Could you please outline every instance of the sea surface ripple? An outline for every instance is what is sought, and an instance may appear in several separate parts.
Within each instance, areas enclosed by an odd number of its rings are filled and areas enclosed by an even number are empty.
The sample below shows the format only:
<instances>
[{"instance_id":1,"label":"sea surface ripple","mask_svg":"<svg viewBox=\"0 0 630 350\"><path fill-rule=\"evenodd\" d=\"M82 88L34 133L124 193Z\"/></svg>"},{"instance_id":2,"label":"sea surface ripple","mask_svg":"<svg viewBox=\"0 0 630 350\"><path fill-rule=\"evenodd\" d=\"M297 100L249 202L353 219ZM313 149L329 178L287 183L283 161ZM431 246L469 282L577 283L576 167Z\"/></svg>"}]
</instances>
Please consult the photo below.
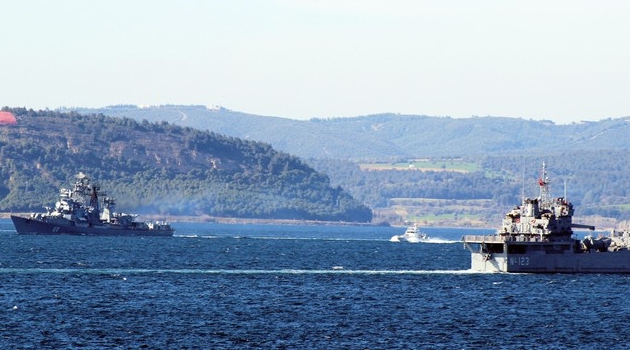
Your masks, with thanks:
<instances>
[{"instance_id":1,"label":"sea surface ripple","mask_svg":"<svg viewBox=\"0 0 630 350\"><path fill-rule=\"evenodd\" d=\"M630 281L629 275L494 274L469 272L470 256L458 240L471 231L459 229L424 229L441 243L393 243L388 239L405 228L329 226L174 224L178 234L173 238L123 237L18 236L8 220L0 220L0 349L256 349L469 349L490 348L507 349L626 348L630 333L626 323L630 308L627 298Z\"/></svg>"}]
</instances>

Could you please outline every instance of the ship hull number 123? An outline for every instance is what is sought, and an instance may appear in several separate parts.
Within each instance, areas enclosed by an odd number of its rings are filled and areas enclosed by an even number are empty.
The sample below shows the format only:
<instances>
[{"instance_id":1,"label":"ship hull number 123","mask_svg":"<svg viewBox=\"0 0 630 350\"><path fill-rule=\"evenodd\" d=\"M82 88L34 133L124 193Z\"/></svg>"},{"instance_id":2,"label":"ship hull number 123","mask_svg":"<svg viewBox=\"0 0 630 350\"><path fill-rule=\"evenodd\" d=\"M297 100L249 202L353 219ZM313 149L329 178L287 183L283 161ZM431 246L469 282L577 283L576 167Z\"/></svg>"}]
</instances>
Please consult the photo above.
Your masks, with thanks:
<instances>
[{"instance_id":1,"label":"ship hull number 123","mask_svg":"<svg viewBox=\"0 0 630 350\"><path fill-rule=\"evenodd\" d=\"M509 259L509 263L510 265L523 266L529 266L530 261L529 258L530 257L510 257Z\"/></svg>"}]
</instances>

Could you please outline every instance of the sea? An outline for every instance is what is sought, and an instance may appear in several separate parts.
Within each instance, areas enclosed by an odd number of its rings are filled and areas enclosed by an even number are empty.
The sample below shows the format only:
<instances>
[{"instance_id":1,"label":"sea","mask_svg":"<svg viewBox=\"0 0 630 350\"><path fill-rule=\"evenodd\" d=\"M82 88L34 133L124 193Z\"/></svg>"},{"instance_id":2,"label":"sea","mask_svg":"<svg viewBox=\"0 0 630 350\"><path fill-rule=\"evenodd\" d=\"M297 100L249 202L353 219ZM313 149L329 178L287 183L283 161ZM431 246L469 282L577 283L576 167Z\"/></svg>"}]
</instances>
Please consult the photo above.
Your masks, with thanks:
<instances>
[{"instance_id":1,"label":"sea","mask_svg":"<svg viewBox=\"0 0 630 350\"><path fill-rule=\"evenodd\" d=\"M475 273L470 271L470 255L461 242L462 235L494 233L494 229L422 228L431 238L426 243L390 242L392 236L403 234L405 228L391 227L174 223L175 237L18 236L9 219L0 221L0 349L532 349L625 349L630 347L630 275L593 275Z\"/></svg>"}]
</instances>

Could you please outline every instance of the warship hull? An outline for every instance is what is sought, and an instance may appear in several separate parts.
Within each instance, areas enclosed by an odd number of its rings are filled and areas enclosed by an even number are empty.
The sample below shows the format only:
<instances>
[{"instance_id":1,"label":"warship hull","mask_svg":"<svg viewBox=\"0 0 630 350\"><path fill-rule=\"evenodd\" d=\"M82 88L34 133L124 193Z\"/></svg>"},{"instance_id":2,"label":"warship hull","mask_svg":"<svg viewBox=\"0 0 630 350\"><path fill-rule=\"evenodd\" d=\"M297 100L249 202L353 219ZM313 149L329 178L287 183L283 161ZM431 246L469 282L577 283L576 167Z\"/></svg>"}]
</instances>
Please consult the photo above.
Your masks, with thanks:
<instances>
[{"instance_id":1,"label":"warship hull","mask_svg":"<svg viewBox=\"0 0 630 350\"><path fill-rule=\"evenodd\" d=\"M471 252L471 270L478 272L536 273L630 273L630 250L618 244L616 250L609 250L603 246L595 244L599 249L583 249L582 242L576 239L571 239L560 241L547 241L536 238L529 239L489 235L485 236L463 236L464 246ZM602 242L600 239L594 242Z\"/></svg>"},{"instance_id":2,"label":"warship hull","mask_svg":"<svg viewBox=\"0 0 630 350\"><path fill-rule=\"evenodd\" d=\"M163 236L168 237L173 236L174 231L170 226L149 228L145 226L124 226L108 224L106 223L93 225L86 222L83 223L62 218L52 218L40 219L11 215L11 218L18 234L31 235L75 235L98 236Z\"/></svg>"},{"instance_id":3,"label":"warship hull","mask_svg":"<svg viewBox=\"0 0 630 350\"><path fill-rule=\"evenodd\" d=\"M489 259L486 254L478 253L473 253L471 259L471 270L478 272L534 273L630 273L630 251L620 251L618 252L611 252L555 254L544 255L538 254L521 254L517 255L501 254L495 254Z\"/></svg>"}]
</instances>

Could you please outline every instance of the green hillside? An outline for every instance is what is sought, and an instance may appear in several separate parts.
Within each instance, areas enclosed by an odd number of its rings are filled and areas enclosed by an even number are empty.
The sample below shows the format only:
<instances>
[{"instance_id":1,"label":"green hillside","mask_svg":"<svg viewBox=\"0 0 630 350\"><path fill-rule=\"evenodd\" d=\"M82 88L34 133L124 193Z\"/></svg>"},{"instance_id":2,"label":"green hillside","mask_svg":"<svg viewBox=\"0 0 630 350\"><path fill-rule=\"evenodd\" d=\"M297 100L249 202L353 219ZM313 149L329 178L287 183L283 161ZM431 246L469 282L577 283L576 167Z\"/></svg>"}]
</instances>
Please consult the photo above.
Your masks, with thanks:
<instances>
[{"instance_id":1,"label":"green hillside","mask_svg":"<svg viewBox=\"0 0 630 350\"><path fill-rule=\"evenodd\" d=\"M66 113L3 108L17 116L17 125L0 125L0 211L40 211L42 206L54 204L59 188L70 184L75 174L81 171L98 181L117 199L120 210L173 215L204 215L249 218L325 220L359 222L369 222L372 218L370 209L358 202L340 187L332 187L327 176L317 172L298 158L275 150L268 144L224 136L211 132L173 125L165 122L156 123L96 115L88 116L73 112Z\"/></svg>"},{"instance_id":2,"label":"green hillside","mask_svg":"<svg viewBox=\"0 0 630 350\"><path fill-rule=\"evenodd\" d=\"M346 118L300 120L248 114L217 107L164 105L144 108L126 105L95 109L77 109L83 112L129 117L140 121L144 119L154 122L166 121L178 125L211 131L235 137L265 142L277 149L307 159L337 159L388 162L430 157L478 157L488 155L509 155L524 151L530 154L544 155L550 151L557 152L571 151L576 149L593 150L621 150L630 148L630 139L626 136L630 131L629 118L605 119L600 121L558 125L552 122L493 116L464 118L436 117L417 115L403 115L390 113Z\"/></svg>"},{"instance_id":3,"label":"green hillside","mask_svg":"<svg viewBox=\"0 0 630 350\"><path fill-rule=\"evenodd\" d=\"M498 225L504 213L521 202L523 196L533 198L539 195L538 180L542 163L546 161L549 172L551 192L553 197L567 197L576 207L576 219L599 226L626 225L625 221L630 220L630 153L624 150L611 151L579 151L549 154L545 156L522 154L511 156L490 156L462 159L442 159L426 160L421 164L416 160L409 163L357 163L340 160L309 160L315 168L329 175L333 184L341 186L359 200L371 204L375 214L375 220L402 224L405 220L434 225L456 225L491 226Z\"/></svg>"}]
</instances>

